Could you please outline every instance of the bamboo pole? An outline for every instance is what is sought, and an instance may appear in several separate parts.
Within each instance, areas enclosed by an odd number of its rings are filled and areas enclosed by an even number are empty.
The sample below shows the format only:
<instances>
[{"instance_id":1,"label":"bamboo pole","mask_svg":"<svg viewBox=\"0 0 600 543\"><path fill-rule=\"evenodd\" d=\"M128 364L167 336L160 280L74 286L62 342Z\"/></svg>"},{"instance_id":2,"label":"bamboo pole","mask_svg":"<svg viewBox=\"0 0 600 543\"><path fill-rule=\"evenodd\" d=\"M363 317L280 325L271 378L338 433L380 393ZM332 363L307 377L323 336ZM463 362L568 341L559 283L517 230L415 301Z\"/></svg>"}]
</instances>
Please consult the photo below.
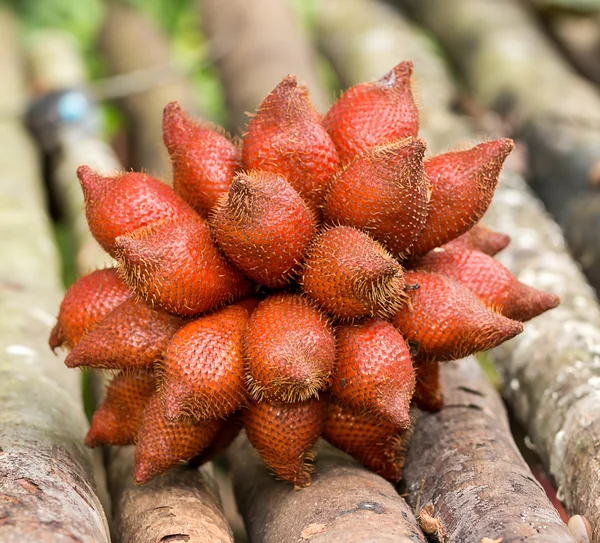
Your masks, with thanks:
<instances>
[{"instance_id":1,"label":"bamboo pole","mask_svg":"<svg viewBox=\"0 0 600 543\"><path fill-rule=\"evenodd\" d=\"M3 9L0 13L0 68L3 82L0 94L0 139L3 151L0 157L0 266L0 424L0 487L1 505L0 540L7 542L109 541L108 525L94 487L90 456L81 443L87 427L81 403L79 376L67 370L48 348L47 339L61 293L57 256L45 207L36 151L19 119L26 98L16 25L10 13Z\"/></svg>"},{"instance_id":2,"label":"bamboo pole","mask_svg":"<svg viewBox=\"0 0 600 543\"><path fill-rule=\"evenodd\" d=\"M294 20L287 0L229 0L225 2L218 0L202 0L200 4L202 25L211 45L211 56L217 63L224 89L229 116L228 127L231 131L243 130L247 121L247 113L253 113L268 93L289 73L294 73L300 82L310 87L312 104L323 113L328 107L327 95L320 88L316 74L314 54L305 36Z\"/></svg>"},{"instance_id":3,"label":"bamboo pole","mask_svg":"<svg viewBox=\"0 0 600 543\"><path fill-rule=\"evenodd\" d=\"M521 280L538 288L551 291L561 296L562 302L559 307L525 324L525 331L493 352L504 380L504 393L518 419L528 431L547 468L559 485L559 492L571 512L584 515L597 527L600 522L600 510L597 505L597 489L600 485L600 455L595 452L600 418L600 365L597 360L600 349L600 311L593 292L567 251L560 229L548 216L540 202L531 194L523 180L513 172L507 171L484 220L488 226L511 235L512 243L497 256ZM427 64L445 70L440 56L430 54L422 56L415 68L420 85L428 84L427 73L435 73L434 68L423 66ZM435 117L438 111L434 104L423 101L422 109L426 111L425 119ZM323 25L319 35L325 48L332 29ZM395 49L388 49L389 64L396 62L398 53ZM431 126L425 124L422 131L428 137ZM361 16L366 22L368 12L362 11ZM600 535L596 532L594 542L600 541ZM379 60L385 52L378 50ZM375 6L369 12L376 13ZM344 2L346 12L349 6Z\"/></svg>"},{"instance_id":4,"label":"bamboo pole","mask_svg":"<svg viewBox=\"0 0 600 543\"><path fill-rule=\"evenodd\" d=\"M222 511L211 467L200 470L179 469L158 478L147 486L139 487L133 486L133 446L111 450L108 454L108 470L115 525L114 530L118 541L141 543L159 541L184 541L203 542L232 541L232 534ZM75 172L78 165L87 164L99 172L110 174L123 168L112 150L97 134L62 130L58 136L60 144L52 162L54 187L60 197L77 246L77 270L82 274L103 266L110 260L91 235L85 218L82 193ZM53 33L40 33L32 44L29 54L35 87L49 91L71 86L82 87L86 85L83 61L66 36L60 37ZM97 399L101 399L107 380L106 375L94 374ZM43 52L51 45L53 50L52 65L48 66ZM80 80L64 79L60 73L80 73ZM80 64L79 68L65 69L68 64Z\"/></svg>"}]
</instances>

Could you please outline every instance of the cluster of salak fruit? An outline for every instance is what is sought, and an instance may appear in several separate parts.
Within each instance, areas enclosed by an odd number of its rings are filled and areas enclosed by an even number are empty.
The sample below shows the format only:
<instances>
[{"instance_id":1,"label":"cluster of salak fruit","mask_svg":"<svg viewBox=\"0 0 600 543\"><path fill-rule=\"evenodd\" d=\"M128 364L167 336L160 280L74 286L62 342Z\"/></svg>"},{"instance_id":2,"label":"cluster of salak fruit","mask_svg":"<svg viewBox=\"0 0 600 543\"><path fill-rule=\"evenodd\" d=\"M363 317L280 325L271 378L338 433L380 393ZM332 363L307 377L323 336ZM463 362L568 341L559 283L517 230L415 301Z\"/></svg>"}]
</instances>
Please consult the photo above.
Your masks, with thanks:
<instances>
[{"instance_id":1,"label":"cluster of salak fruit","mask_svg":"<svg viewBox=\"0 0 600 543\"><path fill-rule=\"evenodd\" d=\"M323 118L311 107L307 91L290 75L277 86L251 118L241 145L234 144L219 130L190 120L174 102L164 111L164 140L173 162L174 189L144 173L125 173L106 178L83 166L78 170L90 231L106 251L118 261L118 268L96 271L80 279L67 291L49 345L71 348L66 365L118 370L93 418L86 442L89 446L136 444L134 478L140 485L180 462L207 460L230 443L241 428L275 475L300 487L309 484L314 444L320 436L388 479L397 481L401 474L400 446L410 424L410 402L430 411L442 408L438 363L492 348L521 332L522 322L558 304L557 298L519 283L492 255L508 244L508 237L476 225L490 203L504 161L514 145L510 139L491 140L468 149L425 158L425 143L417 138L418 114L411 92L412 63L403 62L377 82L356 85L345 92Z\"/></svg>"}]
</instances>

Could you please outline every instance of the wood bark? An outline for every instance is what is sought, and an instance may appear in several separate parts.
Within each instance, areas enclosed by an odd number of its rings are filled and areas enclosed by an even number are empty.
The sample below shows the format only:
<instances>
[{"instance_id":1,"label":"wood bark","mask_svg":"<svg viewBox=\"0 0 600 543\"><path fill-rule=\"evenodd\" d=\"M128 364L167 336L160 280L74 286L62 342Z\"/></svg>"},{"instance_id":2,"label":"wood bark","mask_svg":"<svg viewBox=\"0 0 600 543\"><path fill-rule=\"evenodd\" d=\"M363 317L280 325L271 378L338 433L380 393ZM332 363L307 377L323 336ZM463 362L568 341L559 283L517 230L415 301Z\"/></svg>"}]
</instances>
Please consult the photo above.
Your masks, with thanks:
<instances>
[{"instance_id":1,"label":"wood bark","mask_svg":"<svg viewBox=\"0 0 600 543\"><path fill-rule=\"evenodd\" d=\"M99 46L100 50L105 56L112 75L137 73L140 86L137 90L131 85L123 90L125 95L119 100L131 124L132 149L134 157L131 166L136 170L143 170L163 180L172 179L170 159L162 141L162 112L166 104L171 101L178 101L184 109L192 115L196 113L197 106L191 86L174 64L167 39L161 31L139 11L116 2L110 2L107 18L100 35ZM108 93L115 92L113 80L113 89L107 89Z\"/></svg>"},{"instance_id":2,"label":"wood bark","mask_svg":"<svg viewBox=\"0 0 600 543\"><path fill-rule=\"evenodd\" d=\"M398 0L404 5L409 5L436 34L460 67L474 96L487 107L494 109L509 119L528 144L533 186L564 230L571 249L596 289L600 288L600 252L596 240L600 215L600 187L597 183L600 176L600 95L595 87L579 76L542 32L529 12L515 0L501 0L491 3L484 0ZM593 235L580 233L592 231Z\"/></svg>"},{"instance_id":3,"label":"wood bark","mask_svg":"<svg viewBox=\"0 0 600 543\"><path fill-rule=\"evenodd\" d=\"M311 485L298 491L290 484L275 480L243 434L234 443L227 452L227 458L230 462L238 506L245 521L250 541L258 543L301 543L307 541L311 543L363 542L376 541L380 543L425 543L424 538L409 507L387 481L362 467L347 455L322 442L318 452L315 471Z\"/></svg>"},{"instance_id":4,"label":"wood bark","mask_svg":"<svg viewBox=\"0 0 600 543\"><path fill-rule=\"evenodd\" d=\"M559 492L571 513L583 514L595 526L594 543L600 542L600 508L597 491L600 486L600 457L597 440L600 415L600 311L593 292L567 250L559 227L550 218L519 176L507 169L484 221L490 227L512 236L512 243L497 256L520 280L539 288L561 295L562 302L559 307L527 323L523 333L493 352L505 382L503 392L517 417L527 430L547 468L559 485ZM434 67L426 68L424 64L433 65L444 71L442 58L433 54L424 54L415 69L422 85L428 85L427 74L435 74ZM424 99L421 105L425 122L422 131L428 137L433 126L426 121L439 113L434 103ZM376 56L389 55L389 64L396 61L397 51L380 49ZM368 74L368 61L363 72ZM366 21L366 11L360 16Z\"/></svg>"},{"instance_id":5,"label":"wood bark","mask_svg":"<svg viewBox=\"0 0 600 543\"><path fill-rule=\"evenodd\" d=\"M310 91L312 104L323 113L328 109L328 101L325 94L320 88L316 73L314 55L307 40L293 19L287 0L229 0L225 2L218 0L202 0L200 4L203 29L211 44L211 55L218 65L221 79L223 83L229 117L228 128L232 131L243 129L248 121L247 113L252 113L272 89L289 73L295 74L299 82L307 85Z\"/></svg>"},{"instance_id":6,"label":"wood bark","mask_svg":"<svg viewBox=\"0 0 600 543\"><path fill-rule=\"evenodd\" d=\"M3 8L0 12L0 70L3 82L0 94L0 141L3 149L0 160L0 275L0 540L6 543L28 541L51 542L74 541L106 543L109 539L107 522L95 490L90 456L81 443L87 427L81 403L79 376L63 367L62 360L52 355L47 340L61 296L57 254L44 208L45 204L36 151L20 120L26 96L16 26L10 14Z\"/></svg>"},{"instance_id":7,"label":"wood bark","mask_svg":"<svg viewBox=\"0 0 600 543\"><path fill-rule=\"evenodd\" d=\"M485 537L494 540L501 538L503 543L515 542L564 543L575 541L520 454L512 438L505 409L499 395L490 385L474 357L442 365L442 384L445 402L444 408L438 413L425 413L419 418L408 452L404 473L404 482L408 491L407 499L414 508L431 502L451 541L479 542Z\"/></svg>"},{"instance_id":8,"label":"wood bark","mask_svg":"<svg viewBox=\"0 0 600 543\"><path fill-rule=\"evenodd\" d=\"M196 470L184 467L172 469L141 487L134 486L132 472L134 447L115 448L110 451L109 483L116 509L119 513L115 518L115 528L119 542L124 543L183 542L194 543L233 543L232 530L223 515L219 496L210 464Z\"/></svg>"},{"instance_id":9,"label":"wood bark","mask_svg":"<svg viewBox=\"0 0 600 543\"><path fill-rule=\"evenodd\" d=\"M232 542L231 532L223 514L210 466L201 471L180 469L159 478L154 482L143 487L133 486L133 448L122 448L107 453L110 485L114 502L115 533L119 542L131 541L138 543L159 541ZM60 146L53 161L53 177L54 187L65 207L66 216L74 235L77 251L77 270L82 274L107 264L111 259L93 239L86 222L81 191L75 172L79 165L86 164L100 172L109 174L122 169L114 152L98 135L64 132L60 139ZM71 44L63 39L62 44L57 43L59 38L55 33L38 35L30 54L32 76L37 87L52 90L70 85L82 86L86 85L85 70L64 69L70 63L84 64ZM56 71L47 66L39 49L45 49L46 38L52 41L54 54L53 61ZM102 397L108 377L94 372L94 387L99 401ZM76 72L80 74L79 80L66 81L61 73L71 74Z\"/></svg>"}]
</instances>

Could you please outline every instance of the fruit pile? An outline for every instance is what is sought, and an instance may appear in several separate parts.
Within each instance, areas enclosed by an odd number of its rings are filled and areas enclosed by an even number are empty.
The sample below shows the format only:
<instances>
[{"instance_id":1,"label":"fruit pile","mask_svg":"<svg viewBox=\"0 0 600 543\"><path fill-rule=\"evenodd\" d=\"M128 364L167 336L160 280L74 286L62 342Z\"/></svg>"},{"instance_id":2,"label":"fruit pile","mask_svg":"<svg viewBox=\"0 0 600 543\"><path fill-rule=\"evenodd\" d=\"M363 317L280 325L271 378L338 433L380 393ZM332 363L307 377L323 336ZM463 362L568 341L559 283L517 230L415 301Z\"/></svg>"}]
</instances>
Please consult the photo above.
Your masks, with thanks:
<instances>
[{"instance_id":1,"label":"fruit pile","mask_svg":"<svg viewBox=\"0 0 600 543\"><path fill-rule=\"evenodd\" d=\"M66 293L49 345L70 349L66 366L117 370L86 436L87 446L136 444L134 478L140 485L175 465L191 460L200 464L228 445L243 426L249 439L275 475L298 486L309 485L314 444L320 436L355 457L367 467L394 481L401 477L401 445L409 427L411 403L428 410L440 410L439 363L491 348L520 333L523 322L556 305L559 299L518 282L492 255L507 245L508 237L476 225L490 203L505 158L514 146L509 138L485 142L471 148L425 158L425 143L417 138L418 114L411 92L412 63L404 61L377 82L359 84L346 91L323 118L311 107L307 90L289 75L270 93L250 120L242 143L236 145L215 127L193 121L173 102L164 111L164 141L172 159L174 189L142 172L103 177L84 165L78 169L89 227L96 240L118 263L118 268L98 270L78 280Z\"/></svg>"}]
</instances>

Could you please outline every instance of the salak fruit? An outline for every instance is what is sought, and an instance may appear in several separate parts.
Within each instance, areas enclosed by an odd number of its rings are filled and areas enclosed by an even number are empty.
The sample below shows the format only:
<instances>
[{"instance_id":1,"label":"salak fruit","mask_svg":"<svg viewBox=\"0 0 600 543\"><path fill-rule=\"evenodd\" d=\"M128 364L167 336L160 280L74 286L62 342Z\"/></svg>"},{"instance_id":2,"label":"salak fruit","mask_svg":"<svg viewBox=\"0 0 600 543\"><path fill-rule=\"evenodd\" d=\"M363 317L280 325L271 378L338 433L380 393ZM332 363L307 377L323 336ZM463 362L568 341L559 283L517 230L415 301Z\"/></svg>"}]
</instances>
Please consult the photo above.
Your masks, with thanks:
<instances>
[{"instance_id":1,"label":"salak fruit","mask_svg":"<svg viewBox=\"0 0 600 543\"><path fill-rule=\"evenodd\" d=\"M504 161L514 146L509 138L483 142L469 149L426 157L426 143L418 138L418 113L411 91L412 62L402 62L378 81L356 85L342 95L323 118L312 107L307 90L290 74L267 97L251 119L241 145L234 144L221 129L189 118L175 102L164 110L164 141L173 162L174 188L141 172L102 176L83 166L78 169L90 231L107 252L118 260L118 268L96 271L80 279L67 291L49 342L53 350L61 346L71 351L65 362L70 367L106 368L117 371L94 417L86 440L87 446L136 444L134 480L140 485L179 463L203 463L228 446L243 426L249 439L276 476L297 486L309 485L317 438L323 437L387 479L397 481L401 475L404 449L411 430L411 404L430 411L443 408L438 364L496 346L521 332L524 322L557 305L558 297L522 284L492 257L509 243L509 238L477 224L490 204Z\"/></svg>"}]
</instances>

